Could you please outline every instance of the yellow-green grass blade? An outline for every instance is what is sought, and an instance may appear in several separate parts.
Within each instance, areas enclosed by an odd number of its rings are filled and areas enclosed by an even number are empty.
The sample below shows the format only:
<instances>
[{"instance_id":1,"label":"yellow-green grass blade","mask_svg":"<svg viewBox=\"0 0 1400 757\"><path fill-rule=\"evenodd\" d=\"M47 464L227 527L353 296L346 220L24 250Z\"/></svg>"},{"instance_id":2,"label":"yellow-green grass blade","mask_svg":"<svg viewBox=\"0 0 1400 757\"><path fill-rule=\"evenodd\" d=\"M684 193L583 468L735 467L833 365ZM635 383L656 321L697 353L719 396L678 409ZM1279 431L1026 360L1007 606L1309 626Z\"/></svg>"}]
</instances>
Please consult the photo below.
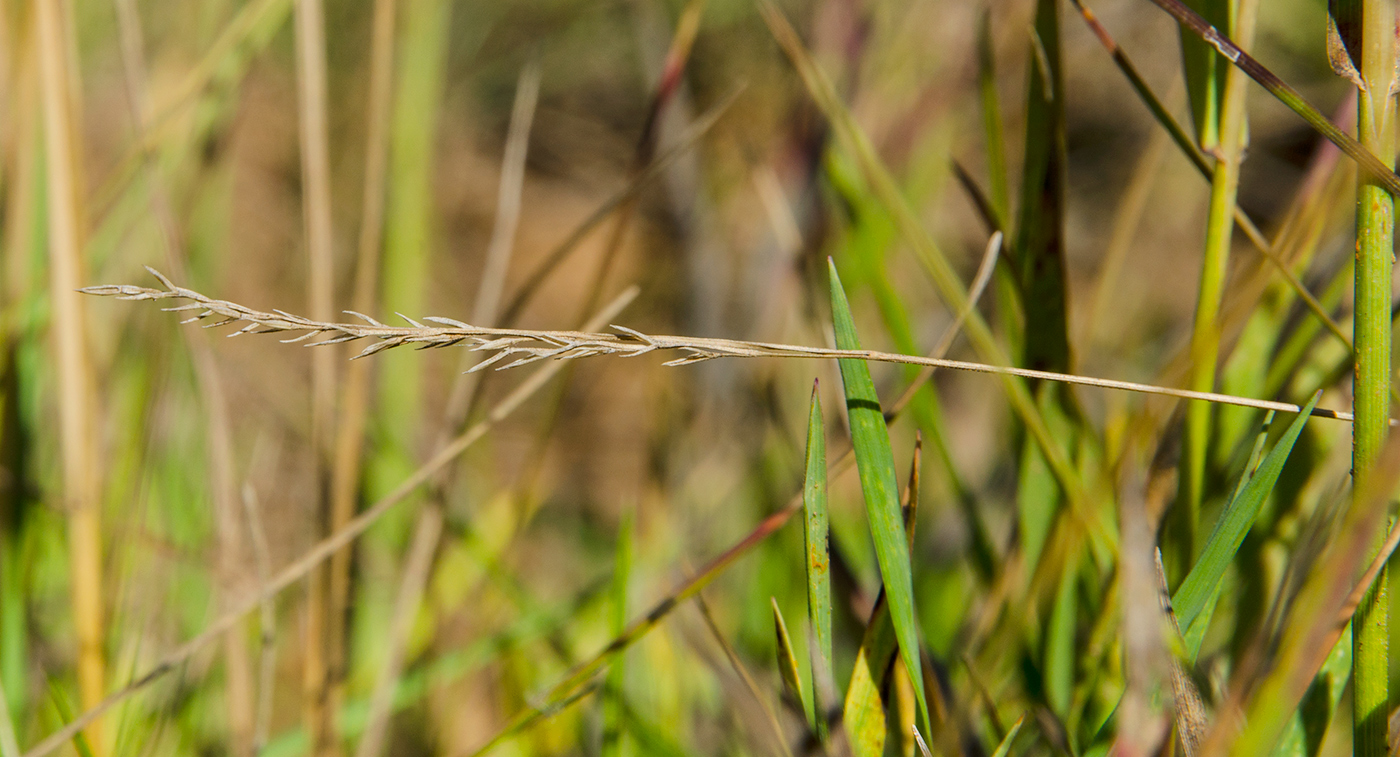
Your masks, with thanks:
<instances>
[{"instance_id":1,"label":"yellow-green grass blade","mask_svg":"<svg viewBox=\"0 0 1400 757\"><path fill-rule=\"evenodd\" d=\"M1282 472L1287 459L1303 429L1311 411L1321 397L1320 392L1314 395L1267 456L1256 472L1223 511L1202 553L1172 598L1173 608L1184 631L1197 637L1197 648L1189 650L1193 658L1199 648L1199 636L1203 634L1203 629L1193 632L1192 628L1202 616L1208 618L1221 581Z\"/></svg>"},{"instance_id":2,"label":"yellow-green grass blade","mask_svg":"<svg viewBox=\"0 0 1400 757\"><path fill-rule=\"evenodd\" d=\"M1044 676L1045 698L1051 709L1062 721L1067 718L1073 694L1075 668L1078 658L1075 634L1078 611L1077 581L1080 562L1071 555L1064 563L1048 624L1045 630L1045 669Z\"/></svg>"},{"instance_id":3,"label":"yellow-green grass blade","mask_svg":"<svg viewBox=\"0 0 1400 757\"><path fill-rule=\"evenodd\" d=\"M861 643L847 690L843 711L843 723L851 749L855 757L882 757L887 731L884 704L880 694L884 673L889 667L897 646L884 599L881 595Z\"/></svg>"},{"instance_id":4,"label":"yellow-green grass blade","mask_svg":"<svg viewBox=\"0 0 1400 757\"><path fill-rule=\"evenodd\" d=\"M843 724L847 732L848 741L857 757L881 757L888 732L884 692L888 691L889 677L898 647L890 617L886 594L883 587L877 597L859 649L846 694L843 711ZM919 480L919 448L917 442L910 476L906 507L901 514L911 549L916 524Z\"/></svg>"},{"instance_id":5,"label":"yellow-green grass blade","mask_svg":"<svg viewBox=\"0 0 1400 757\"><path fill-rule=\"evenodd\" d=\"M774 624L776 640L776 660L786 693L795 706L801 709L807 720L809 728L815 730L815 719L811 701L807 694L807 687L804 686L789 632L776 598L770 596L770 601Z\"/></svg>"},{"instance_id":6,"label":"yellow-green grass blade","mask_svg":"<svg viewBox=\"0 0 1400 757\"><path fill-rule=\"evenodd\" d=\"M1352 626L1348 624L1317 676L1309 687L1273 753L1275 757L1317 757L1321 752L1322 742L1349 682L1352 662Z\"/></svg>"},{"instance_id":7,"label":"yellow-green grass blade","mask_svg":"<svg viewBox=\"0 0 1400 757\"><path fill-rule=\"evenodd\" d=\"M1181 627L1188 658L1194 662L1197 657L1224 582L1217 582L1206 601L1204 610L1199 613L1192 622ZM1233 503L1239 500L1241 495L1257 470L1274 416L1272 410L1266 416L1236 487L1228 502ZM1229 510L1228 504L1225 513Z\"/></svg>"},{"instance_id":8,"label":"yellow-green grass blade","mask_svg":"<svg viewBox=\"0 0 1400 757\"><path fill-rule=\"evenodd\" d=\"M610 625L612 635L617 636L625 631L628 615L628 588L632 563L634 521L632 511L628 510L624 514L619 531L611 590ZM623 754L623 690L626 676L625 653L620 653L610 667L607 676L603 699L603 728L601 754L605 757Z\"/></svg>"},{"instance_id":9,"label":"yellow-green grass blade","mask_svg":"<svg viewBox=\"0 0 1400 757\"><path fill-rule=\"evenodd\" d=\"M1200 15L1178 0L1150 0L1172 16L1187 30L1215 47L1224 57L1266 89L1272 95L1302 118L1316 131L1356 162L1363 173L1371 177L1393 195L1400 195L1400 177L1355 139L1338 128L1324 115L1309 103L1293 88L1247 53Z\"/></svg>"},{"instance_id":10,"label":"yellow-green grass blade","mask_svg":"<svg viewBox=\"0 0 1400 757\"><path fill-rule=\"evenodd\" d=\"M1004 128L997 93L994 49L992 39L990 8L984 10L978 28L978 86L984 133L989 192L989 205L995 225L999 228L1005 228L1010 212L1010 204L1004 141Z\"/></svg>"},{"instance_id":11,"label":"yellow-green grass blade","mask_svg":"<svg viewBox=\"0 0 1400 757\"><path fill-rule=\"evenodd\" d=\"M1021 729L1025 721L1025 716L1022 714L1012 726L1001 741L991 757L1007 757L1013 744Z\"/></svg>"},{"instance_id":12,"label":"yellow-green grass blade","mask_svg":"<svg viewBox=\"0 0 1400 757\"><path fill-rule=\"evenodd\" d=\"M909 546L901 515L893 456L883 415L868 367L863 360L838 360L843 382L855 456L880 571L901 656L914 687L920 728L929 732L928 712L919 656ZM843 349L861 349L853 318L834 264L828 260L834 328L838 346Z\"/></svg>"},{"instance_id":13,"label":"yellow-green grass blade","mask_svg":"<svg viewBox=\"0 0 1400 757\"><path fill-rule=\"evenodd\" d=\"M811 651L813 690L812 697L816 734L823 743L827 737L827 710L834 699L832 652L832 610L829 541L829 520L827 494L827 472L824 424L818 389L814 383L809 416L805 475L803 496L807 591L809 621L813 632L813 646Z\"/></svg>"}]
</instances>

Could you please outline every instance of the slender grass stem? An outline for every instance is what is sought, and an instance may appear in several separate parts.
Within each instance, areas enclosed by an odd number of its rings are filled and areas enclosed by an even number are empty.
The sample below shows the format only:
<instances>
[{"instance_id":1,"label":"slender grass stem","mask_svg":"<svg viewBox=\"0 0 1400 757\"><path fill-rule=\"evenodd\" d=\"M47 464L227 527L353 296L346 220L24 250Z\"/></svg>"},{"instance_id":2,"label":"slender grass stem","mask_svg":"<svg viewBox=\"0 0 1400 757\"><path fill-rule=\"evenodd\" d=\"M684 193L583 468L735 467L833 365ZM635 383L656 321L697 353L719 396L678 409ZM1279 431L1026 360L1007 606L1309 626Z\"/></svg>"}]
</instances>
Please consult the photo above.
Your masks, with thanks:
<instances>
[{"instance_id":1,"label":"slender grass stem","mask_svg":"<svg viewBox=\"0 0 1400 757\"><path fill-rule=\"evenodd\" d=\"M1355 340L1353 466L1357 492L1369 491L1369 477L1388 433L1389 383L1391 356L1391 279L1394 249L1394 198L1375 178L1363 173L1359 180L1356 216L1357 236L1354 301L1354 336ZM1383 570L1375 585L1360 604L1354 622L1353 647L1353 752L1364 757L1387 754L1387 720L1390 710L1388 628L1388 571ZM1361 143L1387 166L1395 165L1395 103L1392 93L1396 62L1395 9L1390 0L1363 0L1361 7L1361 86L1358 99L1358 132Z\"/></svg>"},{"instance_id":2,"label":"slender grass stem","mask_svg":"<svg viewBox=\"0 0 1400 757\"><path fill-rule=\"evenodd\" d=\"M68 521L71 600L77 643L77 666L80 700L86 709L101 701L105 692L103 561L99 506L101 489L96 427L96 406L85 332L86 308L75 290L82 282L86 224L82 201L84 187L81 152L78 141L80 118L77 112L76 72L72 70L66 22L59 2L38 2L34 7L42 111L46 138L50 279L63 473L63 495ZM87 743L97 757L107 753L99 722L94 721L86 730Z\"/></svg>"},{"instance_id":3,"label":"slender grass stem","mask_svg":"<svg viewBox=\"0 0 1400 757\"><path fill-rule=\"evenodd\" d=\"M1246 78L1239 69L1230 68L1227 75L1222 100L1217 161L1213 174L1205 244L1191 344L1191 390L1208 392L1214 389L1220 340L1218 317L1228 268L1246 126ZM1211 407L1207 403L1193 402L1187 404L1182 461L1182 481L1177 505L1173 514L1178 578L1193 561L1198 540L1198 524L1205 480L1206 452L1210 437ZM1252 37L1257 0L1241 0L1237 13L1237 28L1242 46L1248 47Z\"/></svg>"}]
</instances>

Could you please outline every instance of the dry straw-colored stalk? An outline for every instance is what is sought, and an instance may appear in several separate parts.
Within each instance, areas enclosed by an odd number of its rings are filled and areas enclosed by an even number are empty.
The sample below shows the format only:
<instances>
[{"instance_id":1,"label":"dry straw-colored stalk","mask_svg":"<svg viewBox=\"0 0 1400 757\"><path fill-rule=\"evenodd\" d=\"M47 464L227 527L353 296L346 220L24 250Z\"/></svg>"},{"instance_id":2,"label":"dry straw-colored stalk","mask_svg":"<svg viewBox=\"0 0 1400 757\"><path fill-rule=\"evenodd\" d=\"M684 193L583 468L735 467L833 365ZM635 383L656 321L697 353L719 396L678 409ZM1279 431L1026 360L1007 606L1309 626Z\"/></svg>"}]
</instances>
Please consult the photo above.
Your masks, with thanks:
<instances>
[{"instance_id":1,"label":"dry straw-colored stalk","mask_svg":"<svg viewBox=\"0 0 1400 757\"><path fill-rule=\"evenodd\" d=\"M77 671L81 702L86 709L95 706L105 694L104 619L105 612L100 514L102 483L102 457L97 450L97 405L85 334L86 308L73 292L82 280L87 222L83 202L83 163L79 139L80 101L67 18L59 2L36 2L33 12L46 152L51 307L63 476L63 498L69 524L69 554L73 620L77 641ZM86 734L90 750L99 757L108 753L99 723L94 722Z\"/></svg>"},{"instance_id":2,"label":"dry straw-colored stalk","mask_svg":"<svg viewBox=\"0 0 1400 757\"><path fill-rule=\"evenodd\" d=\"M723 339L647 334L614 324L615 333L478 327L448 318L423 317L435 327L400 314L411 326L392 327L361 313L346 311L364 323L317 321L282 311L264 312L178 286L154 269L146 269L166 287L162 290L132 285L107 285L84 288L83 293L132 300L189 300L166 311L194 313L185 323L218 317L205 328L244 323L233 335L301 332L283 342L321 346L367 339L375 340L355 357L361 358L395 347L414 346L420 349L462 346L473 351L495 353L469 370L478 371L494 365L500 371L547 359L567 360L598 356L636 357L655 352L684 353L664 365L682 366L720 358L771 358L854 359L1022 377L1291 413L1301 412L1301 406L1290 403L1007 366L868 350L849 350ZM1316 407L1311 415L1350 422L1354 416L1346 412Z\"/></svg>"}]
</instances>

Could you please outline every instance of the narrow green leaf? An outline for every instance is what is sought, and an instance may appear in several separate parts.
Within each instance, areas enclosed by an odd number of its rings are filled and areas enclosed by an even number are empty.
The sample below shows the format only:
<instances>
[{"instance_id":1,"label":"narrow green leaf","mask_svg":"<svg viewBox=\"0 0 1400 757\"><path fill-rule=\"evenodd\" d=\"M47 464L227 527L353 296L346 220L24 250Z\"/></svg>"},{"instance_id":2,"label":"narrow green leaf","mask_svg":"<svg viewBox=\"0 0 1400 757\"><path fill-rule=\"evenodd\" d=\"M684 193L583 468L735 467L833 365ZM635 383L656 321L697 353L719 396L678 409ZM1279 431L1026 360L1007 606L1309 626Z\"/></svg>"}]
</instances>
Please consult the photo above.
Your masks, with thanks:
<instances>
[{"instance_id":1,"label":"narrow green leaf","mask_svg":"<svg viewBox=\"0 0 1400 757\"><path fill-rule=\"evenodd\" d=\"M879 566L900 653L914 687L921 729L929 732L928 711L919 656L909 549L900 511L894 463L887 430L868 366L861 360L846 359L838 361L843 381L854 450ZM854 322L834 264L828 260L834 327L838 348L861 350Z\"/></svg>"},{"instance_id":2,"label":"narrow green leaf","mask_svg":"<svg viewBox=\"0 0 1400 757\"><path fill-rule=\"evenodd\" d=\"M1194 661L1198 654L1223 585L1218 581L1206 602L1204 610L1198 614L1192 622L1181 627L1184 642L1190 659ZM1271 411L1266 414L1264 422L1257 436L1248 461L1228 502L1233 503L1238 500L1257 470L1275 413ZM1230 509L1228 504L1224 512Z\"/></svg>"},{"instance_id":3,"label":"narrow green leaf","mask_svg":"<svg viewBox=\"0 0 1400 757\"><path fill-rule=\"evenodd\" d=\"M1002 740L991 757L1007 757L1016 738L1025 721L1025 716L1021 715L1013 725Z\"/></svg>"},{"instance_id":4,"label":"narrow green leaf","mask_svg":"<svg viewBox=\"0 0 1400 757\"><path fill-rule=\"evenodd\" d=\"M1062 719L1068 717L1073 691L1075 666L1078 659L1075 635L1078 610L1077 593L1078 561L1070 557L1064 564L1045 638L1045 684L1046 698L1052 711Z\"/></svg>"},{"instance_id":5,"label":"narrow green leaf","mask_svg":"<svg viewBox=\"0 0 1400 757\"><path fill-rule=\"evenodd\" d=\"M815 727L814 715L810 700L806 695L790 636L776 598L770 597L770 601L773 615L777 645L776 652L777 663L787 694L804 711L810 729Z\"/></svg>"},{"instance_id":6,"label":"narrow green leaf","mask_svg":"<svg viewBox=\"0 0 1400 757\"><path fill-rule=\"evenodd\" d=\"M1225 572L1278 480L1289 455L1320 396L1320 391L1305 406L1247 484L1223 511L1201 555L1173 597L1172 602L1181 628L1190 629L1200 615L1209 610Z\"/></svg>"},{"instance_id":7,"label":"narrow green leaf","mask_svg":"<svg viewBox=\"0 0 1400 757\"><path fill-rule=\"evenodd\" d=\"M824 423L817 385L814 383L809 416L804 493L804 534L809 617L814 639L811 651L813 690L813 708L818 739L825 742L827 735L826 710L835 699L832 672L832 606L830 577L829 528L827 494L827 474Z\"/></svg>"},{"instance_id":8,"label":"narrow green leaf","mask_svg":"<svg viewBox=\"0 0 1400 757\"><path fill-rule=\"evenodd\" d=\"M610 630L614 636L622 634L626 628L628 616L628 585L631 573L634 520L633 511L626 510L620 524L616 552L614 574L611 587ZM623 736L624 704L623 689L626 677L626 653L620 653L608 670L603 699L603 732L601 754L605 757L623 754Z\"/></svg>"},{"instance_id":9,"label":"narrow green leaf","mask_svg":"<svg viewBox=\"0 0 1400 757\"><path fill-rule=\"evenodd\" d=\"M1010 210L1010 205L1004 142L1004 128L997 95L994 51L992 42L990 8L983 11L978 30L978 82L985 141L990 201L998 227L1005 229Z\"/></svg>"},{"instance_id":10,"label":"narrow green leaf","mask_svg":"<svg viewBox=\"0 0 1400 757\"><path fill-rule=\"evenodd\" d=\"M1323 740L1349 681L1352 662L1352 635L1349 623L1303 698L1285 730L1279 744L1273 752L1274 757L1317 757L1320 753Z\"/></svg>"}]
</instances>

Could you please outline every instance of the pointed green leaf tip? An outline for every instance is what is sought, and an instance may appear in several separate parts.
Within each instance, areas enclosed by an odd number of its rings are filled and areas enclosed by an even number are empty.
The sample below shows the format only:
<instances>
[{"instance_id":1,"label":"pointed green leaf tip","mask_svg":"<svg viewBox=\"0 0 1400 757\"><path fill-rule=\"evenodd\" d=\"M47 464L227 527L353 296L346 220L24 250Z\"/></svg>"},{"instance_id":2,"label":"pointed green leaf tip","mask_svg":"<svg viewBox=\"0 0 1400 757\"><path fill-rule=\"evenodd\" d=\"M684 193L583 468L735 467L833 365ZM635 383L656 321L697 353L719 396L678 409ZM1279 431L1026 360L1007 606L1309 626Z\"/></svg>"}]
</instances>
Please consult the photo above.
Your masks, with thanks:
<instances>
[{"instance_id":1,"label":"pointed green leaf tip","mask_svg":"<svg viewBox=\"0 0 1400 757\"><path fill-rule=\"evenodd\" d=\"M880 570L901 655L914 688L921 731L929 732L928 709L921 671L909 551L899 503L897 479L887 429L866 361L854 359L838 360L844 388L855 456ZM828 258L834 332L838 348L846 350L861 349L850 308L833 262Z\"/></svg>"},{"instance_id":2,"label":"pointed green leaf tip","mask_svg":"<svg viewBox=\"0 0 1400 757\"><path fill-rule=\"evenodd\" d=\"M1220 582L1281 474L1285 463L1320 397L1318 391L1298 415L1239 494L1229 503L1219 519L1202 553L1172 598L1172 603L1181 629L1193 637L1197 648L1189 650L1193 657L1197 653L1202 633L1189 633L1199 617L1207 617L1218 594Z\"/></svg>"},{"instance_id":3,"label":"pointed green leaf tip","mask_svg":"<svg viewBox=\"0 0 1400 757\"><path fill-rule=\"evenodd\" d=\"M827 495L827 473L823 418L817 385L814 381L809 417L804 490L804 534L809 617L815 642L811 651L815 726L818 739L825 742L827 736L826 711L834 699L834 685L832 681L832 612L829 562L829 529Z\"/></svg>"},{"instance_id":4,"label":"pointed green leaf tip","mask_svg":"<svg viewBox=\"0 0 1400 757\"><path fill-rule=\"evenodd\" d=\"M813 708L804 688L788 630L780 609L775 598L770 596L771 609L773 614L777 646L776 653L778 667L786 690L790 698L802 709L811 729L815 724Z\"/></svg>"}]
</instances>

